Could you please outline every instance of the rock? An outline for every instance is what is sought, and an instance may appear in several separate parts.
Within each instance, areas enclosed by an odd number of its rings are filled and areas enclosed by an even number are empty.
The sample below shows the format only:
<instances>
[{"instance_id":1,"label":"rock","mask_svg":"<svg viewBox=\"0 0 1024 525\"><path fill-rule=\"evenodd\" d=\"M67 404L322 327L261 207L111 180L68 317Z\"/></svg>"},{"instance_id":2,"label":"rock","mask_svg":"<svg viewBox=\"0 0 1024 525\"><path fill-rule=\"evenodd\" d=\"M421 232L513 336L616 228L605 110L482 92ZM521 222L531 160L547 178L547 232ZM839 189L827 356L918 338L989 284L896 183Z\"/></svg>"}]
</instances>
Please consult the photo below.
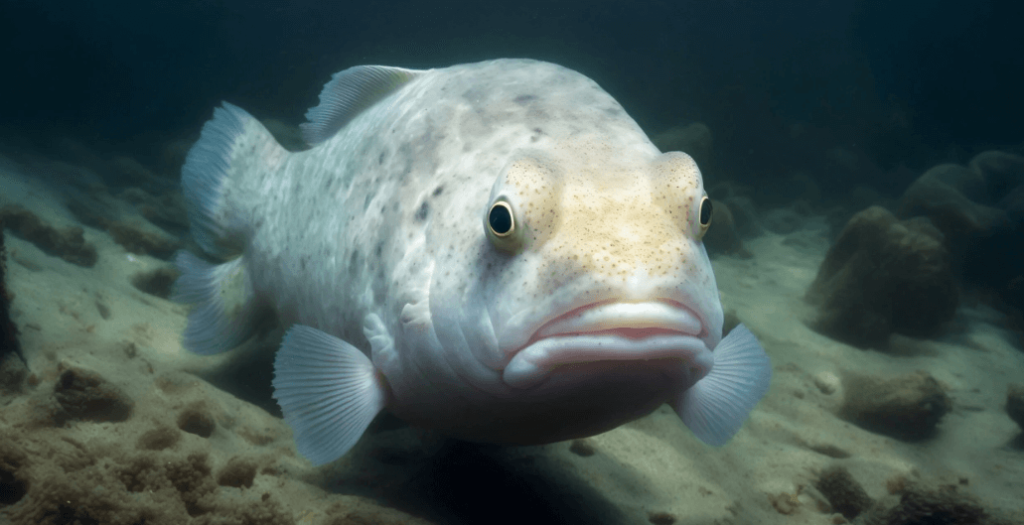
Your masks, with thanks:
<instances>
[{"instance_id":1,"label":"rock","mask_svg":"<svg viewBox=\"0 0 1024 525\"><path fill-rule=\"evenodd\" d=\"M150 222L164 230L175 234L182 235L188 232L189 226L183 198L179 192L171 192L163 194L159 197L153 195L139 188L128 188L120 193L117 197L133 204L140 215Z\"/></svg>"},{"instance_id":2,"label":"rock","mask_svg":"<svg viewBox=\"0 0 1024 525\"><path fill-rule=\"evenodd\" d=\"M180 247L179 241L141 223L125 221L115 221L107 224L107 230L115 242L120 245L128 252L140 255L148 255L162 259L170 259Z\"/></svg>"},{"instance_id":3,"label":"rock","mask_svg":"<svg viewBox=\"0 0 1024 525\"><path fill-rule=\"evenodd\" d=\"M162 298L167 299L171 296L173 289L173 285L180 275L180 272L174 268L158 268L153 270L139 272L132 276L130 280L131 284L137 289L145 293Z\"/></svg>"},{"instance_id":4,"label":"rock","mask_svg":"<svg viewBox=\"0 0 1024 525\"><path fill-rule=\"evenodd\" d=\"M899 205L898 215L905 218L920 216L928 217L945 235L958 240L982 234L1009 223L1004 211L986 204L990 200L984 179L979 173L958 165L944 164L929 169L906 190Z\"/></svg>"},{"instance_id":5,"label":"rock","mask_svg":"<svg viewBox=\"0 0 1024 525\"><path fill-rule=\"evenodd\" d=\"M1020 428L1024 431L1024 384L1012 384L1008 386L1007 393L1006 411L1010 418L1017 423Z\"/></svg>"},{"instance_id":6,"label":"rock","mask_svg":"<svg viewBox=\"0 0 1024 525\"><path fill-rule=\"evenodd\" d=\"M281 453L235 457L223 464L209 451L182 447L151 450L146 447L97 446L94 440L80 441L64 436L43 440L10 425L1 425L0 431L0 522L23 524L179 524L183 523L276 525L318 523L400 525L430 525L430 521L387 508L367 497L325 493L300 487L299 483L277 473ZM261 476L274 476L274 481L260 486ZM103 437L111 430L94 434Z\"/></svg>"},{"instance_id":7,"label":"rock","mask_svg":"<svg viewBox=\"0 0 1024 525\"><path fill-rule=\"evenodd\" d=\"M764 233L764 229L757 214L757 210L752 200L747 197L738 196L720 201L728 205L734 222L734 228L740 236L754 237Z\"/></svg>"},{"instance_id":8,"label":"rock","mask_svg":"<svg viewBox=\"0 0 1024 525\"><path fill-rule=\"evenodd\" d=\"M216 423L214 417L206 406L202 404L195 404L187 407L178 415L177 422L178 428L183 431L205 438L209 438L213 433L216 428Z\"/></svg>"},{"instance_id":9,"label":"rock","mask_svg":"<svg viewBox=\"0 0 1024 525\"><path fill-rule=\"evenodd\" d=\"M901 199L898 215L903 218L921 216L929 218L945 236L954 271L963 277L966 284L994 292L1002 303L1019 310L1024 308L1024 296L1011 290L1014 280L1024 278L1024 272L1016 265L1005 263L1024 259L1024 156L998 151L989 151L976 155L967 166L944 164L929 169L908 188Z\"/></svg>"},{"instance_id":10,"label":"rock","mask_svg":"<svg viewBox=\"0 0 1024 525\"><path fill-rule=\"evenodd\" d=\"M76 368L69 368L61 374L54 388L54 395L60 407L53 417L55 425L63 426L65 422L76 419L100 422L106 421L115 422L128 420L132 413L134 402L119 389L94 372Z\"/></svg>"},{"instance_id":11,"label":"rock","mask_svg":"<svg viewBox=\"0 0 1024 525\"><path fill-rule=\"evenodd\" d=\"M918 441L933 435L940 420L950 409L951 401L935 379L928 372L919 371L885 379L855 375L848 375L843 383L845 393L843 405L840 409L840 417L867 430L906 441Z\"/></svg>"},{"instance_id":12,"label":"rock","mask_svg":"<svg viewBox=\"0 0 1024 525\"><path fill-rule=\"evenodd\" d=\"M755 237L763 234L764 230L757 212L757 208L750 196L755 191L751 187L727 181L716 184L707 190L715 205L721 202L728 206L734 222L734 228L741 237Z\"/></svg>"},{"instance_id":13,"label":"rock","mask_svg":"<svg viewBox=\"0 0 1024 525\"><path fill-rule=\"evenodd\" d=\"M259 466L256 462L250 459L236 456L230 459L226 465L217 476L217 483L221 486L228 486L242 488L248 488L252 486Z\"/></svg>"},{"instance_id":14,"label":"rock","mask_svg":"<svg viewBox=\"0 0 1024 525\"><path fill-rule=\"evenodd\" d=\"M840 379L834 374L830 372L822 372L817 374L813 378L813 382L820 392L826 395L831 395L840 389L841 385Z\"/></svg>"},{"instance_id":15,"label":"rock","mask_svg":"<svg viewBox=\"0 0 1024 525\"><path fill-rule=\"evenodd\" d=\"M3 397L8 396L13 396L22 393L24 389L25 381L29 375L29 371L21 356L14 352L7 349L0 348L0 406L5 405Z\"/></svg>"},{"instance_id":16,"label":"rock","mask_svg":"<svg viewBox=\"0 0 1024 525\"><path fill-rule=\"evenodd\" d=\"M899 504L872 509L872 513L863 520L863 525L1000 525L1006 522L992 518L973 496L959 493L955 486L948 486L937 490L926 490L911 488L900 495Z\"/></svg>"},{"instance_id":17,"label":"rock","mask_svg":"<svg viewBox=\"0 0 1024 525\"><path fill-rule=\"evenodd\" d=\"M163 450L174 447L180 440L181 436L181 432L177 429L165 426L160 426L144 433L138 440L136 445L138 449L155 451L158 450Z\"/></svg>"},{"instance_id":18,"label":"rock","mask_svg":"<svg viewBox=\"0 0 1024 525\"><path fill-rule=\"evenodd\" d=\"M712 159L713 137L710 129L707 125L698 122L683 126L676 126L653 136L651 140L662 152L673 151L682 151L693 157L699 167L705 169Z\"/></svg>"},{"instance_id":19,"label":"rock","mask_svg":"<svg viewBox=\"0 0 1024 525\"><path fill-rule=\"evenodd\" d=\"M977 155L970 161L970 169L979 175L983 179L991 197L998 200L998 196L1003 195L1024 184L1024 157L1000 151L987 151Z\"/></svg>"},{"instance_id":20,"label":"rock","mask_svg":"<svg viewBox=\"0 0 1024 525\"><path fill-rule=\"evenodd\" d=\"M15 358L21 359L21 354L17 328L10 318L10 304L13 297L7 292L6 283L6 255L4 245L4 218L0 213L0 361Z\"/></svg>"},{"instance_id":21,"label":"rock","mask_svg":"<svg viewBox=\"0 0 1024 525\"><path fill-rule=\"evenodd\" d=\"M704 237L703 240L709 251L727 254L749 259L753 254L745 247L736 230L733 215L729 207L723 201L713 200L713 218L712 223Z\"/></svg>"},{"instance_id":22,"label":"rock","mask_svg":"<svg viewBox=\"0 0 1024 525\"><path fill-rule=\"evenodd\" d=\"M116 242L124 247L127 252L143 255L147 254L159 258L168 259L178 248L180 243L174 235L183 236L189 232L185 209L180 194L165 193L159 198L142 189L133 187L120 192L117 197L110 194L106 188L95 188L87 192L66 192L64 205L83 224L98 229L106 230Z\"/></svg>"},{"instance_id":23,"label":"rock","mask_svg":"<svg viewBox=\"0 0 1024 525\"><path fill-rule=\"evenodd\" d=\"M815 483L815 487L827 499L833 510L840 513L846 518L852 520L869 509L873 505L873 501L862 487L853 477L845 467L836 466L827 469L822 472Z\"/></svg>"},{"instance_id":24,"label":"rock","mask_svg":"<svg viewBox=\"0 0 1024 525\"><path fill-rule=\"evenodd\" d=\"M32 212L19 206L13 205L0 209L0 221L17 236L30 242L49 255L56 256L70 263L85 267L92 267L96 263L98 256L94 246L84 240L84 230L76 226L71 226L61 229L55 228L44 222Z\"/></svg>"},{"instance_id":25,"label":"rock","mask_svg":"<svg viewBox=\"0 0 1024 525\"><path fill-rule=\"evenodd\" d=\"M891 213L880 207L872 207L855 215L847 224L829 251L805 297L808 302L818 307L808 325L829 336L860 347L883 346L891 333L923 337L933 333L953 316L959 300L947 253L942 243L942 235L925 220L898 221Z\"/></svg>"}]
</instances>

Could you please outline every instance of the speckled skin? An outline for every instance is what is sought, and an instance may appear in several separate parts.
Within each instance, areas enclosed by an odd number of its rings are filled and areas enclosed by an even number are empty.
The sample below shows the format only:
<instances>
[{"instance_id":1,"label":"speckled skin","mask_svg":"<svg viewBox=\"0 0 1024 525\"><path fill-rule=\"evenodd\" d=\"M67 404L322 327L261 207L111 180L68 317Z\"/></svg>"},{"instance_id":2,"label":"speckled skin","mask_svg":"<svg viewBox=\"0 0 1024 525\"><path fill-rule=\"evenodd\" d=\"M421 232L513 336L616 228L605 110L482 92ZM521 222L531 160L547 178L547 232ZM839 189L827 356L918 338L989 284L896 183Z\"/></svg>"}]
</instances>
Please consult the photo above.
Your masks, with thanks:
<instances>
[{"instance_id":1,"label":"speckled skin","mask_svg":"<svg viewBox=\"0 0 1024 525\"><path fill-rule=\"evenodd\" d=\"M366 351L391 388L387 408L408 421L468 439L516 443L540 443L594 434L649 413L695 380L677 360L608 361L560 366L543 384L517 390L503 383L500 372L540 325L575 308L600 301L669 300L686 306L701 319L708 353L721 339L722 313L714 277L700 235L696 209L703 193L700 171L685 153L661 154L616 101L589 78L556 65L528 60L499 60L428 71L361 114L330 139L306 152L254 151L252 165L238 167L224 187L224 214L245 239L244 260L258 297L275 308L286 324L303 323L337 336ZM486 235L486 216L495 198L506 198L527 235L515 250L501 249Z\"/></svg>"}]
</instances>

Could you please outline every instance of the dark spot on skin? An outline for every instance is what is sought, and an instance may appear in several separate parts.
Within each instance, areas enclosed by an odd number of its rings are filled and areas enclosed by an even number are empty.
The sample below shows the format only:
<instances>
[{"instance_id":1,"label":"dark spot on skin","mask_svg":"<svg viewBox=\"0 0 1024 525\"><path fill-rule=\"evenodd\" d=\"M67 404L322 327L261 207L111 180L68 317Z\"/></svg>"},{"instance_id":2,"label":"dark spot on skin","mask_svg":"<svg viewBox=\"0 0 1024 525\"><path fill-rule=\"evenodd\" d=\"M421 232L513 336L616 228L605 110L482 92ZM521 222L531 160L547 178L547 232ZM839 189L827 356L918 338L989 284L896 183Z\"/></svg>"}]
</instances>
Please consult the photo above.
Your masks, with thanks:
<instances>
[{"instance_id":1,"label":"dark spot on skin","mask_svg":"<svg viewBox=\"0 0 1024 525\"><path fill-rule=\"evenodd\" d=\"M306 270L308 261L308 256L304 256L300 258L300 268L304 271Z\"/></svg>"},{"instance_id":2,"label":"dark spot on skin","mask_svg":"<svg viewBox=\"0 0 1024 525\"><path fill-rule=\"evenodd\" d=\"M382 243L379 243L376 247L375 252L378 259L382 256L383 247Z\"/></svg>"},{"instance_id":3,"label":"dark spot on skin","mask_svg":"<svg viewBox=\"0 0 1024 525\"><path fill-rule=\"evenodd\" d=\"M538 96L527 94L523 94L525 95L520 95L515 98L514 102L520 105L524 105L529 103L535 100L537 100Z\"/></svg>"},{"instance_id":4,"label":"dark spot on skin","mask_svg":"<svg viewBox=\"0 0 1024 525\"><path fill-rule=\"evenodd\" d=\"M421 204L415 215L416 222L421 222L425 221L429 213L429 206L428 201L424 200Z\"/></svg>"},{"instance_id":5,"label":"dark spot on skin","mask_svg":"<svg viewBox=\"0 0 1024 525\"><path fill-rule=\"evenodd\" d=\"M442 194L444 190L444 189L443 185L440 185L434 189L432 193L432 196L436 197Z\"/></svg>"},{"instance_id":6,"label":"dark spot on skin","mask_svg":"<svg viewBox=\"0 0 1024 525\"><path fill-rule=\"evenodd\" d=\"M359 260L360 254L359 250L354 250L350 258L350 267L354 268L355 267L357 266Z\"/></svg>"},{"instance_id":7,"label":"dark spot on skin","mask_svg":"<svg viewBox=\"0 0 1024 525\"><path fill-rule=\"evenodd\" d=\"M378 164L381 165L384 163L385 155L386 154L382 151L379 155L378 160Z\"/></svg>"},{"instance_id":8,"label":"dark spot on skin","mask_svg":"<svg viewBox=\"0 0 1024 525\"><path fill-rule=\"evenodd\" d=\"M542 128L536 127L538 128L533 128L532 132L539 134L544 134L544 132Z\"/></svg>"}]
</instances>

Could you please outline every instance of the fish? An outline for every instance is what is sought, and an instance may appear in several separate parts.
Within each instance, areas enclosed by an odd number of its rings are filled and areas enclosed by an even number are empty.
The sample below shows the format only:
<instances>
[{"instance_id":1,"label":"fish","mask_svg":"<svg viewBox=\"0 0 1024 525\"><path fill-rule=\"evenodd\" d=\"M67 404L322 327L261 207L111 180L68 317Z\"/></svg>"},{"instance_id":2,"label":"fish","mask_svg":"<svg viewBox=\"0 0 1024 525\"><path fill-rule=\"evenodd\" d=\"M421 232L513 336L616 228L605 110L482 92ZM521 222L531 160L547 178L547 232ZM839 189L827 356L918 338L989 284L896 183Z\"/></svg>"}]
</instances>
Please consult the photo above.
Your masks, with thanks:
<instances>
[{"instance_id":1,"label":"fish","mask_svg":"<svg viewBox=\"0 0 1024 525\"><path fill-rule=\"evenodd\" d=\"M174 300L192 305L181 343L193 353L208 355L230 350L254 336L270 314L287 329L274 358L273 392L301 455L319 466L343 457L384 409L412 425L463 440L512 445L542 444L595 435L643 417L667 402L699 440L718 447L735 435L770 385L771 362L757 338L742 324L723 337L723 311L715 278L703 241L714 213L697 164L685 152L661 152L613 97L587 76L556 64L526 59L499 59L426 70L370 65L351 67L331 76L300 128L309 150L288 152L251 114L227 102L216 108L183 164L181 184L196 250L178 252Z\"/></svg>"}]
</instances>

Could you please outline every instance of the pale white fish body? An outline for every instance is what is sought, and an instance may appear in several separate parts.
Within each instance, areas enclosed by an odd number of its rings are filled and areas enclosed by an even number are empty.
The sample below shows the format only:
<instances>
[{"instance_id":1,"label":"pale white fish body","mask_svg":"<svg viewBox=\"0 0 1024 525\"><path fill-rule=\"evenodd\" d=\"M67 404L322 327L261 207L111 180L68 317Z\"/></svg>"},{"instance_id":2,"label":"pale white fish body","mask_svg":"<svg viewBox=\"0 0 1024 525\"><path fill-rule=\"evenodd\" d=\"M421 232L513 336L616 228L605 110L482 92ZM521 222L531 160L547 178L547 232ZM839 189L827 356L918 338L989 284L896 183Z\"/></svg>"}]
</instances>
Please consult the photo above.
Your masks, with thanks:
<instances>
[{"instance_id":1,"label":"pale white fish body","mask_svg":"<svg viewBox=\"0 0 1024 525\"><path fill-rule=\"evenodd\" d=\"M291 329L276 361L275 394L295 431L299 450L317 464L336 459L353 445L375 415L384 407L409 422L467 439L504 443L542 443L595 434L638 418L668 401L702 440L719 445L732 436L768 387L770 366L762 348L743 326L721 342L723 316L715 279L701 239L711 220L698 166L685 153L660 153L618 103L589 78L556 65L528 60L498 60L424 71L364 65L341 72L326 85L303 130L313 149L289 154L247 113L227 103L207 125L183 169L183 186L196 240L213 264L184 252L179 258L178 298L195 305L185 336L186 347L203 354L231 349L251 334L261 311L272 309Z\"/></svg>"}]
</instances>

